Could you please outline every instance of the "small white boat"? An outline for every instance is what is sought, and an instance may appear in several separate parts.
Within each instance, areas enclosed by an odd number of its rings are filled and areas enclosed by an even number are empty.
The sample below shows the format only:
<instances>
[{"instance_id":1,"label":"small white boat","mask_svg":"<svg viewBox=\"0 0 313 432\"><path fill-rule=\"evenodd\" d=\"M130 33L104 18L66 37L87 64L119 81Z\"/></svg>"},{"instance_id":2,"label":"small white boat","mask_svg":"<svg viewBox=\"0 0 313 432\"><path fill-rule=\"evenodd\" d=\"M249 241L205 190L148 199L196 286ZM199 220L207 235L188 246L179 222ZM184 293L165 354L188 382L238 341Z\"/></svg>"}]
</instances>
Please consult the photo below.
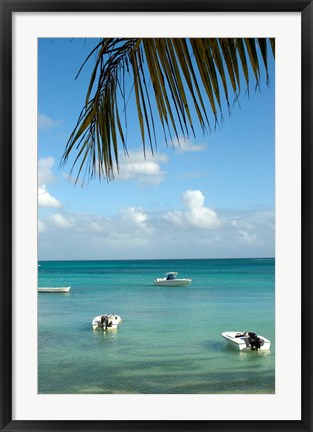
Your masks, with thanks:
<instances>
[{"instance_id":1,"label":"small white boat","mask_svg":"<svg viewBox=\"0 0 313 432\"><path fill-rule=\"evenodd\" d=\"M95 331L96 329L109 330L116 329L118 325L122 320L121 317L115 314L103 314L105 315L100 315L95 317L92 322L92 327Z\"/></svg>"},{"instance_id":2,"label":"small white boat","mask_svg":"<svg viewBox=\"0 0 313 432\"><path fill-rule=\"evenodd\" d=\"M53 293L68 293L70 291L71 287L38 287L38 292Z\"/></svg>"},{"instance_id":3,"label":"small white boat","mask_svg":"<svg viewBox=\"0 0 313 432\"><path fill-rule=\"evenodd\" d=\"M192 280L190 279L183 279L177 278L178 273L176 272L169 272L164 275L166 276L162 278L158 278L154 280L154 284L160 286L186 286L191 284Z\"/></svg>"},{"instance_id":4,"label":"small white boat","mask_svg":"<svg viewBox=\"0 0 313 432\"><path fill-rule=\"evenodd\" d=\"M227 331L220 334L225 338L229 345L238 350L269 350L271 341L262 336L258 335L254 332L245 332Z\"/></svg>"}]
</instances>

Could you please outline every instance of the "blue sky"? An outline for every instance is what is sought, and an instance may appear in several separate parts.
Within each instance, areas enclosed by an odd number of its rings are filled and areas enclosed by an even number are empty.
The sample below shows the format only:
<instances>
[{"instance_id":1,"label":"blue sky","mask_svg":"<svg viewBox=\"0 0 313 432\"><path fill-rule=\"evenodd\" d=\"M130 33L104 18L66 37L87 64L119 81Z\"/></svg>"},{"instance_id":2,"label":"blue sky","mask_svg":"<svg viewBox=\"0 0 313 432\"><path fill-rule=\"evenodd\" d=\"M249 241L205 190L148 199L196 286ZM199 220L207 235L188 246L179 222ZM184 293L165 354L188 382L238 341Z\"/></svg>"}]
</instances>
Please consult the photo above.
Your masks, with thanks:
<instances>
[{"instance_id":1,"label":"blue sky","mask_svg":"<svg viewBox=\"0 0 313 432\"><path fill-rule=\"evenodd\" d=\"M39 39L38 44L38 259L135 259L190 258L267 257L275 255L274 205L275 201L275 152L274 129L275 113L274 98L275 88L273 59L270 63L270 85L266 86L264 73L261 82L261 92L255 92L252 84L248 98L243 90L239 104L233 107L229 116L226 109L222 127L204 136L199 127L195 138L181 142L181 146L167 147L162 135L158 133L158 147L153 157L148 151L146 161L143 156L140 134L131 108L128 113L127 144L130 156L120 155L120 174L111 182L95 180L75 185L68 178L70 164L60 169L59 165L67 140L75 125L84 101L93 64L92 58L77 79L74 79L83 61L98 40L57 38L59 39Z\"/></svg>"}]
</instances>

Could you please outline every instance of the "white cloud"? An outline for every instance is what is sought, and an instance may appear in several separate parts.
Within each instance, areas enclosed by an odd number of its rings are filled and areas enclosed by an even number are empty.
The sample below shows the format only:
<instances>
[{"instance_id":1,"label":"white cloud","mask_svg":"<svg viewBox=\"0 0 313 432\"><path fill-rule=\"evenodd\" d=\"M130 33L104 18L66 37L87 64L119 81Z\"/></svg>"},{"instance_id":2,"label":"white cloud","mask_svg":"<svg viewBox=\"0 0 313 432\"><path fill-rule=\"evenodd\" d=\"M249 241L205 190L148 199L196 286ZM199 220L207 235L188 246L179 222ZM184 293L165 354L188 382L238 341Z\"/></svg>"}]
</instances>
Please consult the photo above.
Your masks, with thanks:
<instances>
[{"instance_id":1,"label":"white cloud","mask_svg":"<svg viewBox=\"0 0 313 432\"><path fill-rule=\"evenodd\" d=\"M211 209L203 206L204 207L196 207L186 212L186 218L189 223L194 226L201 229L217 229L222 227L223 223L219 218L217 214Z\"/></svg>"},{"instance_id":2,"label":"white cloud","mask_svg":"<svg viewBox=\"0 0 313 432\"><path fill-rule=\"evenodd\" d=\"M65 217L59 213L58 213L50 216L50 218L55 227L63 229L67 229L72 227L73 226L73 222Z\"/></svg>"},{"instance_id":3,"label":"white cloud","mask_svg":"<svg viewBox=\"0 0 313 432\"><path fill-rule=\"evenodd\" d=\"M103 259L154 258L241 257L274 256L275 233L274 210L245 212L235 211L215 211L205 205L205 197L200 190L187 190L182 196L185 209L174 209L170 212L163 212L153 213L139 207L132 206L121 210L118 214L108 216L85 213L66 212L62 209L54 214L44 214L38 224L40 247L40 255L46 259Z\"/></svg>"},{"instance_id":4,"label":"white cloud","mask_svg":"<svg viewBox=\"0 0 313 432\"><path fill-rule=\"evenodd\" d=\"M178 210L173 211L167 212L161 217L164 219L164 220L172 224L177 227L182 227L180 228L186 227L186 223L183 212Z\"/></svg>"},{"instance_id":5,"label":"white cloud","mask_svg":"<svg viewBox=\"0 0 313 432\"><path fill-rule=\"evenodd\" d=\"M40 221L40 227L39 232L48 231L53 235L60 230L69 229L73 233L78 236L87 234L89 236L94 236L99 239L103 235L107 236L114 228L110 219L105 217L91 214L77 213L61 211L63 212L45 214Z\"/></svg>"},{"instance_id":6,"label":"white cloud","mask_svg":"<svg viewBox=\"0 0 313 432\"><path fill-rule=\"evenodd\" d=\"M62 122L63 121L57 120L55 120L49 117L44 114L39 114L38 117L38 127L42 129L48 129L61 124Z\"/></svg>"},{"instance_id":7,"label":"white cloud","mask_svg":"<svg viewBox=\"0 0 313 432\"><path fill-rule=\"evenodd\" d=\"M257 237L256 233L251 233L243 231L239 231L239 233L241 241L242 241L249 244L256 242L257 238Z\"/></svg>"},{"instance_id":8,"label":"white cloud","mask_svg":"<svg viewBox=\"0 0 313 432\"><path fill-rule=\"evenodd\" d=\"M129 156L120 156L119 167L119 172L116 176L116 179L125 180L135 179L141 183L148 183L157 184L163 181L165 177L165 172L161 168L161 164L167 163L168 159L165 154L147 155L145 159L142 150L135 152L129 152Z\"/></svg>"},{"instance_id":9,"label":"white cloud","mask_svg":"<svg viewBox=\"0 0 313 432\"><path fill-rule=\"evenodd\" d=\"M254 210L256 211L235 212L231 213L226 211L223 217L225 224L225 231L234 244L238 244L239 247L248 247L251 251L253 247L263 249L267 243L268 245L270 239L274 246L275 228L275 214L274 210ZM257 252L254 256L260 256Z\"/></svg>"},{"instance_id":10,"label":"white cloud","mask_svg":"<svg viewBox=\"0 0 313 432\"><path fill-rule=\"evenodd\" d=\"M145 223L147 219L147 215L140 209L138 209L134 207L130 207L130 208L123 209L122 212L121 216L123 221L129 222L134 224L138 226L145 226Z\"/></svg>"},{"instance_id":11,"label":"white cloud","mask_svg":"<svg viewBox=\"0 0 313 432\"><path fill-rule=\"evenodd\" d=\"M182 197L182 200L186 206L187 207L191 209L204 207L203 206L204 204L205 198L202 192L198 190L189 190L185 191Z\"/></svg>"},{"instance_id":12,"label":"white cloud","mask_svg":"<svg viewBox=\"0 0 313 432\"><path fill-rule=\"evenodd\" d=\"M53 157L45 157L47 158L43 158L39 159L38 164L38 182L39 186L43 185L44 184L51 183L54 179L54 177L52 169L54 165L55 162Z\"/></svg>"},{"instance_id":13,"label":"white cloud","mask_svg":"<svg viewBox=\"0 0 313 432\"><path fill-rule=\"evenodd\" d=\"M50 207L54 208L62 206L61 202L52 196L50 194L47 189L46 185L43 185L38 188L38 206L41 207Z\"/></svg>"},{"instance_id":14,"label":"white cloud","mask_svg":"<svg viewBox=\"0 0 313 432\"><path fill-rule=\"evenodd\" d=\"M223 223L215 211L209 208L204 206L205 197L201 191L197 190L188 190L183 193L182 200L187 209L187 210L179 212L180 211L169 212L164 216L167 220L182 226L187 224L199 229L217 229L222 227Z\"/></svg>"},{"instance_id":15,"label":"white cloud","mask_svg":"<svg viewBox=\"0 0 313 432\"><path fill-rule=\"evenodd\" d=\"M183 139L185 138L181 137L180 136L179 141L177 140L174 141L174 146L176 150L176 147L179 151L184 152L200 152L206 150L207 146L206 144L196 144L192 143L192 141L188 139Z\"/></svg>"}]
</instances>

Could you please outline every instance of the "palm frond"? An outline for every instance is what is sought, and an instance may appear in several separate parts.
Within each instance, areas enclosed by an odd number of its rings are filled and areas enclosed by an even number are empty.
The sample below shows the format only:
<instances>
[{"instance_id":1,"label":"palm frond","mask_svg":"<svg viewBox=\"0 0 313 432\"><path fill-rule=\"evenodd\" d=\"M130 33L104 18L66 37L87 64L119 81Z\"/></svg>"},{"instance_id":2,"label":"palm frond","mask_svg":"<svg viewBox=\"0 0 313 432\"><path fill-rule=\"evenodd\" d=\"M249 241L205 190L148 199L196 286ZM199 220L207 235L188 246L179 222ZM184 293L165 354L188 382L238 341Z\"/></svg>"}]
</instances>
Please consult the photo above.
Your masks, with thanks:
<instances>
[{"instance_id":1,"label":"palm frond","mask_svg":"<svg viewBox=\"0 0 313 432\"><path fill-rule=\"evenodd\" d=\"M72 153L77 152L71 172L78 163L77 181L84 167L89 179L96 177L112 180L119 164L118 155L121 146L126 153L127 109L130 98L133 94L144 153L148 142L152 153L157 146L156 120L160 122L166 143L178 140L180 136L187 137L191 131L195 136L198 126L204 132L211 128L211 122L216 123L222 114L224 106L230 108L230 94L236 101L241 92L243 79L245 90L249 89L252 74L255 87L259 86L262 68L268 83L268 43L274 56L275 40L241 38L192 38L147 38L141 39L103 38L88 56L82 66L96 53L96 58L86 95L85 105L71 134L62 157L61 164L67 163Z\"/></svg>"}]
</instances>

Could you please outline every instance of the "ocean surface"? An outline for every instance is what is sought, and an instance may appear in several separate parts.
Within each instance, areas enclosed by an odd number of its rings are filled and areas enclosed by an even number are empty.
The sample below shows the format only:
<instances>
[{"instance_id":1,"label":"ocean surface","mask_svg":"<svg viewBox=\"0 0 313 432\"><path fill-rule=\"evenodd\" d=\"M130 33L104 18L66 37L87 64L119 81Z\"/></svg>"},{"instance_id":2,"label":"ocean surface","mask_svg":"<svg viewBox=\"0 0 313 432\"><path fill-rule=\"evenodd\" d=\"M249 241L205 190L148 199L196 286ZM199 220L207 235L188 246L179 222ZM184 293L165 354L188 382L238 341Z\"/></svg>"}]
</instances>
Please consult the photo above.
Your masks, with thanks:
<instances>
[{"instance_id":1,"label":"ocean surface","mask_svg":"<svg viewBox=\"0 0 313 432\"><path fill-rule=\"evenodd\" d=\"M275 259L134 260L122 261L40 261L38 269L38 287L71 286L69 294L38 293L38 393L50 394L211 394L215 393L232 394L275 393ZM257 351L240 352L228 346L220 333L227 330L242 331L253 331L271 340L271 352ZM91 330L91 321L95 316L113 312L121 316L122 322L117 329L109 332ZM159 287L153 285L153 280L169 271L178 271L181 278L192 278L192 285L185 287Z\"/></svg>"}]
</instances>

